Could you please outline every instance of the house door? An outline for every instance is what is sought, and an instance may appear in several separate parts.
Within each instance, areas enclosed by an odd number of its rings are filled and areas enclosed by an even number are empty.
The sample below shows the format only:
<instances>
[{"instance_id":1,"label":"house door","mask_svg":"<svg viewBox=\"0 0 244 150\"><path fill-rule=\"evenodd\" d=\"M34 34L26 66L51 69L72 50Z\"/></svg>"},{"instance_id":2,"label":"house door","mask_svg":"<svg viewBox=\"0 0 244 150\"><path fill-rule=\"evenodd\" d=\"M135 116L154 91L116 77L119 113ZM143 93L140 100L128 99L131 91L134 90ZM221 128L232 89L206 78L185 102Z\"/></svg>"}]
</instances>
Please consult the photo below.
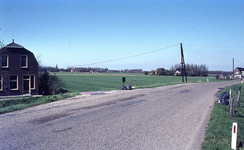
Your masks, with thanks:
<instances>
[{"instance_id":1,"label":"house door","mask_svg":"<svg viewBox=\"0 0 244 150\"><path fill-rule=\"evenodd\" d=\"M23 94L29 94L30 92L30 79L29 75L23 75Z\"/></svg>"}]
</instances>

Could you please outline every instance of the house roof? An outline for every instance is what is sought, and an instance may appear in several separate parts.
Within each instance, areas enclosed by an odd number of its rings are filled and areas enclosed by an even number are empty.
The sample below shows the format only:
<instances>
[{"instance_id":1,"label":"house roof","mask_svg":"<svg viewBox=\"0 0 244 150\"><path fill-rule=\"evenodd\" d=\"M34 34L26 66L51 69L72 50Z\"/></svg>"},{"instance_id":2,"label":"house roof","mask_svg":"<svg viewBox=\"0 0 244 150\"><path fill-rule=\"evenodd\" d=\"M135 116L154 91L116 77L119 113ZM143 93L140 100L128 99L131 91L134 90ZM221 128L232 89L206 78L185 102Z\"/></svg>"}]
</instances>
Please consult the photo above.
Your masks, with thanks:
<instances>
[{"instance_id":1,"label":"house roof","mask_svg":"<svg viewBox=\"0 0 244 150\"><path fill-rule=\"evenodd\" d=\"M238 69L240 71L244 71L244 68L237 67L236 69Z\"/></svg>"},{"instance_id":2,"label":"house roof","mask_svg":"<svg viewBox=\"0 0 244 150\"><path fill-rule=\"evenodd\" d=\"M223 72L220 74L224 74L222 75L226 76L232 75L232 72Z\"/></svg>"},{"instance_id":3,"label":"house roof","mask_svg":"<svg viewBox=\"0 0 244 150\"><path fill-rule=\"evenodd\" d=\"M176 68L175 71L176 73L176 71L181 72L181 68Z\"/></svg>"},{"instance_id":4,"label":"house roof","mask_svg":"<svg viewBox=\"0 0 244 150\"><path fill-rule=\"evenodd\" d=\"M21 52L26 51L31 52L29 50L25 49L22 45L15 43L14 44L14 39L13 42L5 46L0 49L0 53L2 53L6 50L16 51L14 50L18 49L18 52L23 53Z\"/></svg>"},{"instance_id":5,"label":"house roof","mask_svg":"<svg viewBox=\"0 0 244 150\"><path fill-rule=\"evenodd\" d=\"M18 44L14 42L14 38L12 41L13 42L9 44L4 47L11 48L25 48L23 46Z\"/></svg>"},{"instance_id":6,"label":"house roof","mask_svg":"<svg viewBox=\"0 0 244 150\"><path fill-rule=\"evenodd\" d=\"M20 45L13 42L14 43L11 43L5 46L5 47L10 48L24 48L24 47Z\"/></svg>"},{"instance_id":7,"label":"house roof","mask_svg":"<svg viewBox=\"0 0 244 150\"><path fill-rule=\"evenodd\" d=\"M7 45L0 49L0 54L3 54L7 52L13 54L13 53L18 54L30 54L34 56L35 57L34 55L33 53L25 48L21 45L14 43L14 39L13 42ZM35 60L37 63L38 63L36 59L36 57Z\"/></svg>"},{"instance_id":8,"label":"house roof","mask_svg":"<svg viewBox=\"0 0 244 150\"><path fill-rule=\"evenodd\" d=\"M5 49L10 48L25 48L23 46L16 43L14 43L14 38L12 42L12 43L9 44L5 46L0 49L0 53L2 53Z\"/></svg>"}]
</instances>

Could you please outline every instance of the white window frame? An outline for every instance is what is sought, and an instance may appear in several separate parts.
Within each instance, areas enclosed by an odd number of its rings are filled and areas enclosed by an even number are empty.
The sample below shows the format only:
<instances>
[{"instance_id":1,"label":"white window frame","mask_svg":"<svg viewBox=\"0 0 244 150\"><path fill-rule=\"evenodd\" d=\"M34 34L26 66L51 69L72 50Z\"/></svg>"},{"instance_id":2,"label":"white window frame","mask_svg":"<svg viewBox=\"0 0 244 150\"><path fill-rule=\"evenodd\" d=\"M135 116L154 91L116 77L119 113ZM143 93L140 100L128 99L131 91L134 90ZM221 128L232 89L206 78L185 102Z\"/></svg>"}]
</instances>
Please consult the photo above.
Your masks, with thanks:
<instances>
[{"instance_id":1,"label":"white window frame","mask_svg":"<svg viewBox=\"0 0 244 150\"><path fill-rule=\"evenodd\" d=\"M20 55L20 67L23 68L28 68L28 55ZM22 58L21 60L22 56L25 56L26 58L26 66L22 66Z\"/></svg>"},{"instance_id":2,"label":"white window frame","mask_svg":"<svg viewBox=\"0 0 244 150\"><path fill-rule=\"evenodd\" d=\"M14 74L10 75L9 76L9 90L18 90L18 75ZM10 83L14 81L16 81L16 85L17 87L13 89L11 89L11 87ZM11 80L10 77L11 76L17 76L17 79L15 80Z\"/></svg>"},{"instance_id":3,"label":"white window frame","mask_svg":"<svg viewBox=\"0 0 244 150\"><path fill-rule=\"evenodd\" d=\"M0 58L1 60L0 64L1 62L1 68L9 68L9 55L5 54L2 54ZM7 56L7 66L3 66L2 63L2 56L5 56L3 55Z\"/></svg>"},{"instance_id":4,"label":"white window frame","mask_svg":"<svg viewBox=\"0 0 244 150\"><path fill-rule=\"evenodd\" d=\"M0 75L0 91L3 91L3 77L4 76Z\"/></svg>"}]
</instances>

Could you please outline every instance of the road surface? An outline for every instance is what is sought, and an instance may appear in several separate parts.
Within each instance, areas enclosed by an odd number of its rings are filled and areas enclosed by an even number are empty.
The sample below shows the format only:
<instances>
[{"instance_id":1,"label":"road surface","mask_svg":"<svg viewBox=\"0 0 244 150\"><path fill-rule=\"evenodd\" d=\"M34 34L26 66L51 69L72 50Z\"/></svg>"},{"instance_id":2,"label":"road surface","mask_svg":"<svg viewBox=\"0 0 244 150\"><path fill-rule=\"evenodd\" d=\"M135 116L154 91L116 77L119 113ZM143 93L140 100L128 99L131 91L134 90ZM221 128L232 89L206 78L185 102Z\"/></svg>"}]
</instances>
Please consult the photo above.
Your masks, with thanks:
<instances>
[{"instance_id":1,"label":"road surface","mask_svg":"<svg viewBox=\"0 0 244 150\"><path fill-rule=\"evenodd\" d=\"M217 82L215 83L196 83L175 85L146 89L140 89L128 91L120 91L113 93L100 95L80 96L34 107L15 112L0 115L0 149L6 150L13 149L23 150L30 149L68 149L72 150L77 149L140 149L147 150L145 149L181 150L185 149L194 150L201 149L201 144L204 139L204 134L210 115L214 103L217 99L215 95L219 90L237 82Z\"/></svg>"}]
</instances>

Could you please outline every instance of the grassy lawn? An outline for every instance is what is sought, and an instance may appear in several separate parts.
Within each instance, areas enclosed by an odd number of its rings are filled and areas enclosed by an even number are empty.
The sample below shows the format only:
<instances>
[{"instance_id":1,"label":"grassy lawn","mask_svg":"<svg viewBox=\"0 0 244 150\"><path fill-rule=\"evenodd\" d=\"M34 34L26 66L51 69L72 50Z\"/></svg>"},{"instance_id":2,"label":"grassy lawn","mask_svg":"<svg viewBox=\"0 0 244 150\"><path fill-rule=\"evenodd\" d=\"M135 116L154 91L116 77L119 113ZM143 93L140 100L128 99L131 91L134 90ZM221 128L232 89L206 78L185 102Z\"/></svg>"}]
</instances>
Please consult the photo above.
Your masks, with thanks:
<instances>
[{"instance_id":1,"label":"grassy lawn","mask_svg":"<svg viewBox=\"0 0 244 150\"><path fill-rule=\"evenodd\" d=\"M238 84L229 87L220 92L217 96L219 97L223 92L228 92L230 88L232 89L232 93L231 97L234 98L235 102L235 115L234 117L230 117L230 106L219 105L218 102L215 102L215 105L212 111L210 122L207 129L206 134L205 140L202 144L202 150L231 150L231 142L232 126L233 122L237 122L238 124L238 137L237 147L239 144L240 148L240 149L244 149L244 147L242 147L242 140L244 143L244 91L244 84ZM240 86L242 91L241 94L240 103L240 107L238 106L236 102L237 98L237 87Z\"/></svg>"},{"instance_id":2,"label":"grassy lawn","mask_svg":"<svg viewBox=\"0 0 244 150\"><path fill-rule=\"evenodd\" d=\"M74 92L78 92L97 91L114 90L118 90L121 88L122 84L122 77L126 77L126 80L125 85L130 85L132 80L136 80L137 84L137 88L146 88L162 86L176 84L182 84L182 78L179 76L152 76L141 74L129 74L125 73L117 74L104 74L106 73L98 74L76 73L54 73L65 82L66 86L62 88L66 90ZM207 82L207 78L211 82L217 82L219 81L214 78L216 77L188 77L188 83ZM134 81L132 86L134 86L135 82Z\"/></svg>"}]
</instances>

